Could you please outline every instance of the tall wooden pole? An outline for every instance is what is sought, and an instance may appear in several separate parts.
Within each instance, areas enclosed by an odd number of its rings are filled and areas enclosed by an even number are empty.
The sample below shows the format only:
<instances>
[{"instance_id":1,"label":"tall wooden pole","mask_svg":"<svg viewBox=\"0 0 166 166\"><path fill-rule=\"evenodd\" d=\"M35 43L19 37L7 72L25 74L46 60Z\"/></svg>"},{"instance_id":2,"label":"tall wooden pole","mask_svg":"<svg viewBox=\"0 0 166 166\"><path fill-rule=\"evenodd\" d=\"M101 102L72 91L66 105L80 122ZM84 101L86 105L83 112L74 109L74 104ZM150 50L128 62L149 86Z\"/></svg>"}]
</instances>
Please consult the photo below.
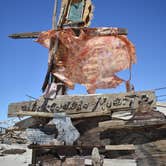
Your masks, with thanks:
<instances>
[{"instance_id":1,"label":"tall wooden pole","mask_svg":"<svg viewBox=\"0 0 166 166\"><path fill-rule=\"evenodd\" d=\"M57 12L58 4L58 0L55 0L54 5L53 15L52 20L52 29L58 30L57 29Z\"/></svg>"}]
</instances>

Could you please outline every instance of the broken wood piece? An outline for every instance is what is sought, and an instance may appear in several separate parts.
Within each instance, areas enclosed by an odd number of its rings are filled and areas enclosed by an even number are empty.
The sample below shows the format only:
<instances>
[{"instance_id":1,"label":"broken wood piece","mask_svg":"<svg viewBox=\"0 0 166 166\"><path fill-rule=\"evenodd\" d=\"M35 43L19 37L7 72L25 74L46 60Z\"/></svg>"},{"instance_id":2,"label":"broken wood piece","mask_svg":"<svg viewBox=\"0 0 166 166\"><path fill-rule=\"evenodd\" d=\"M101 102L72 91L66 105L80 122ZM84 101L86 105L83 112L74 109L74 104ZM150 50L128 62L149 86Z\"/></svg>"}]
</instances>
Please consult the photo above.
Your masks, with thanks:
<instances>
[{"instance_id":1,"label":"broken wood piece","mask_svg":"<svg viewBox=\"0 0 166 166\"><path fill-rule=\"evenodd\" d=\"M95 166L101 166L102 164L102 159L99 153L99 149L96 147L94 147L92 151L92 158L91 156L92 160L92 165Z\"/></svg>"}]
</instances>

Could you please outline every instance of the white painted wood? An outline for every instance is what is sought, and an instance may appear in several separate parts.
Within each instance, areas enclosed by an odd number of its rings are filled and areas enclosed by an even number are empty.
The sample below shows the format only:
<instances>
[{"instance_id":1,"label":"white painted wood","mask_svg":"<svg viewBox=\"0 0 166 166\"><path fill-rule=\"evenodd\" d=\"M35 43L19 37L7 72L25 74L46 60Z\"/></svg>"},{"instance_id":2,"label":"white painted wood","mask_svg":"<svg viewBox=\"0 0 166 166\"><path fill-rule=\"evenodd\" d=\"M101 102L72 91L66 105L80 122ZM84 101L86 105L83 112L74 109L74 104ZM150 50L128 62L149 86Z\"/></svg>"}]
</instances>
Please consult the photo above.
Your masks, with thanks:
<instances>
[{"instance_id":1,"label":"white painted wood","mask_svg":"<svg viewBox=\"0 0 166 166\"><path fill-rule=\"evenodd\" d=\"M114 150L123 150L121 151L126 150L135 150L135 146L132 144L128 144L124 145L106 145L105 148L107 150L113 151Z\"/></svg>"},{"instance_id":2,"label":"white painted wood","mask_svg":"<svg viewBox=\"0 0 166 166\"><path fill-rule=\"evenodd\" d=\"M137 164L135 160L127 159L104 159L104 161L103 166L137 166Z\"/></svg>"},{"instance_id":3,"label":"white painted wood","mask_svg":"<svg viewBox=\"0 0 166 166\"><path fill-rule=\"evenodd\" d=\"M133 117L132 110L127 110L129 111L123 111L113 112L111 116L114 120L115 119L127 120L131 119Z\"/></svg>"},{"instance_id":4,"label":"white painted wood","mask_svg":"<svg viewBox=\"0 0 166 166\"><path fill-rule=\"evenodd\" d=\"M137 166L136 160L128 159L104 159L104 161L103 166ZM92 165L92 160L90 159L85 159L85 165L90 166Z\"/></svg>"},{"instance_id":5,"label":"white painted wood","mask_svg":"<svg viewBox=\"0 0 166 166\"><path fill-rule=\"evenodd\" d=\"M166 102L158 102L156 103L157 109L157 110L161 112L166 116Z\"/></svg>"}]
</instances>

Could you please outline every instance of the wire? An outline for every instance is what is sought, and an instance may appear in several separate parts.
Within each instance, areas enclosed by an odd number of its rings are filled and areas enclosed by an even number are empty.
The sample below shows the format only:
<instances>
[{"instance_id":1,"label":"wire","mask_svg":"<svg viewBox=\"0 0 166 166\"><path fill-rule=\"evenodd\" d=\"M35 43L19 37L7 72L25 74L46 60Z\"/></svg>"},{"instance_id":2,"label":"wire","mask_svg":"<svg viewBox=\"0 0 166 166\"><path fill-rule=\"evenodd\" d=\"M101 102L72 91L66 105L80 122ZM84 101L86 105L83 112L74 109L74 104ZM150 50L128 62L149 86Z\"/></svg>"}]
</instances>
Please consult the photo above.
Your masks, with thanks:
<instances>
[{"instance_id":1,"label":"wire","mask_svg":"<svg viewBox=\"0 0 166 166\"><path fill-rule=\"evenodd\" d=\"M160 95L155 97L159 98L162 97L166 97L166 95Z\"/></svg>"},{"instance_id":2,"label":"wire","mask_svg":"<svg viewBox=\"0 0 166 166\"><path fill-rule=\"evenodd\" d=\"M160 88L152 89L153 91L157 91L166 89L166 87L162 87Z\"/></svg>"},{"instance_id":3,"label":"wire","mask_svg":"<svg viewBox=\"0 0 166 166\"><path fill-rule=\"evenodd\" d=\"M161 99L163 100L156 100L159 101L166 101L166 99Z\"/></svg>"},{"instance_id":4,"label":"wire","mask_svg":"<svg viewBox=\"0 0 166 166\"><path fill-rule=\"evenodd\" d=\"M31 99L37 100L38 99L26 94L27 97Z\"/></svg>"}]
</instances>

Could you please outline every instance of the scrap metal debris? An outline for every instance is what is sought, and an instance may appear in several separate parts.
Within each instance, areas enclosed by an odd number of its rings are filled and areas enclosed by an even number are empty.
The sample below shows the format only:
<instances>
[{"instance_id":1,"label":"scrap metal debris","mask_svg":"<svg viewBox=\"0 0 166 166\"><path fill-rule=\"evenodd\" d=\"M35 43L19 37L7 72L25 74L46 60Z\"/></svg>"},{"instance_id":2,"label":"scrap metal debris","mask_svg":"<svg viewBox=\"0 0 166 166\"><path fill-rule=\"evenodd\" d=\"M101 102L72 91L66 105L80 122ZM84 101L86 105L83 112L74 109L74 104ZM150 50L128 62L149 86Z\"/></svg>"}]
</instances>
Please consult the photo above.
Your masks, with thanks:
<instances>
[{"instance_id":1,"label":"scrap metal debris","mask_svg":"<svg viewBox=\"0 0 166 166\"><path fill-rule=\"evenodd\" d=\"M78 131L74 126L71 121L71 118L66 116L65 113L56 113L54 118L50 121L48 125L44 126L46 128L30 128L26 129L26 132L27 138L30 143L39 144L48 144L73 145L74 141L76 141L80 136L79 132Z\"/></svg>"},{"instance_id":2,"label":"scrap metal debris","mask_svg":"<svg viewBox=\"0 0 166 166\"><path fill-rule=\"evenodd\" d=\"M57 113L56 112L55 117L52 121L56 126L58 131L58 137L56 139L61 142L63 142L67 145L73 145L74 141L75 141L80 137L80 133L78 131L72 123L71 118L66 116L64 113Z\"/></svg>"},{"instance_id":3,"label":"scrap metal debris","mask_svg":"<svg viewBox=\"0 0 166 166\"><path fill-rule=\"evenodd\" d=\"M41 129L35 128L30 128L26 129L26 131L27 139L29 143L40 144L49 144L54 140L55 136L55 134L50 134L52 135L45 133L46 132L39 130Z\"/></svg>"},{"instance_id":4,"label":"scrap metal debris","mask_svg":"<svg viewBox=\"0 0 166 166\"><path fill-rule=\"evenodd\" d=\"M73 89L75 83L79 83L85 85L87 89L88 93L95 93L95 90L99 88L114 88L124 81L122 78L118 77L115 73L131 67L132 64L136 62L135 48L133 44L128 40L126 36L122 35L118 35L118 28L81 28L79 35L75 31L70 28L66 28L58 31L52 30L46 32L42 32L37 40L39 43L48 48L50 47L50 39L59 39L59 46L58 50L54 56L54 66L51 72L56 77L66 84L69 88ZM49 57L49 64L51 60Z\"/></svg>"},{"instance_id":5,"label":"scrap metal debris","mask_svg":"<svg viewBox=\"0 0 166 166\"><path fill-rule=\"evenodd\" d=\"M0 136L0 143L9 144L17 143L18 144L22 144L27 143L27 140L25 136L23 131L19 131L9 130L10 131L5 131L7 132L1 135Z\"/></svg>"}]
</instances>

